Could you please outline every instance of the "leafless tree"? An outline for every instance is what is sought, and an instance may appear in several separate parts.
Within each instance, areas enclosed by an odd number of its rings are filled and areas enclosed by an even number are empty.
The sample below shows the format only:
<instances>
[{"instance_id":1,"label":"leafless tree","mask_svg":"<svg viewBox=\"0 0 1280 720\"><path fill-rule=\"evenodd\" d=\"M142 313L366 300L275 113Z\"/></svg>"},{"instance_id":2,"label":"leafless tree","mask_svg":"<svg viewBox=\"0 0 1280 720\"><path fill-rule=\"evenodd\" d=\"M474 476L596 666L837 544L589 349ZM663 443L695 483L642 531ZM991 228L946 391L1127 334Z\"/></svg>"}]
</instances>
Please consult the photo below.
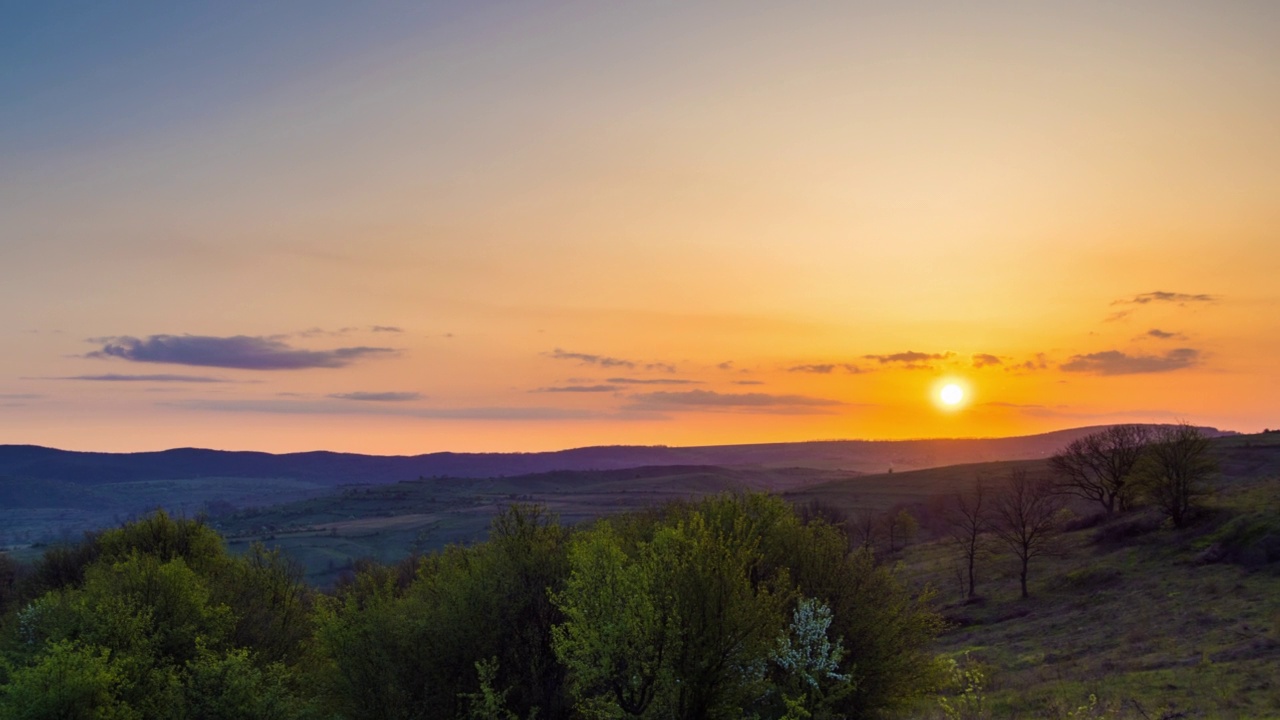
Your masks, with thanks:
<instances>
[{"instance_id":1,"label":"leafless tree","mask_svg":"<svg viewBox=\"0 0 1280 720\"><path fill-rule=\"evenodd\" d=\"M949 497L944 512L944 519L950 539L961 551L964 560L967 565L967 595L970 599L976 596L975 566L978 558L983 550L983 537L991 528L991 499L986 485L980 477L970 490L955 493Z\"/></svg>"},{"instance_id":2,"label":"leafless tree","mask_svg":"<svg viewBox=\"0 0 1280 720\"><path fill-rule=\"evenodd\" d=\"M1151 431L1144 425L1117 425L1079 438L1051 457L1049 463L1056 477L1055 487L1060 492L1099 502L1109 515L1117 509L1128 510L1133 498L1131 477L1151 438Z\"/></svg>"},{"instance_id":3,"label":"leafless tree","mask_svg":"<svg viewBox=\"0 0 1280 720\"><path fill-rule=\"evenodd\" d=\"M1208 481L1217 471L1218 467L1211 440L1195 427L1184 423L1175 426L1162 427L1155 432L1153 441L1139 471L1142 485L1151 498L1171 520L1176 527L1182 528L1191 517L1200 498L1209 493Z\"/></svg>"},{"instance_id":4,"label":"leafless tree","mask_svg":"<svg viewBox=\"0 0 1280 720\"><path fill-rule=\"evenodd\" d=\"M865 549L874 549L877 541L880 536L880 526L879 515L875 510L863 509L857 512L851 522L852 539Z\"/></svg>"},{"instance_id":5,"label":"leafless tree","mask_svg":"<svg viewBox=\"0 0 1280 720\"><path fill-rule=\"evenodd\" d=\"M1058 492L1051 481L1033 479L1024 471L1013 471L1003 489L995 498L993 531L997 538L1014 553L1020 563L1021 598L1029 598L1027 581L1029 564L1034 559L1052 552L1060 520L1059 515L1065 504L1065 497Z\"/></svg>"}]
</instances>

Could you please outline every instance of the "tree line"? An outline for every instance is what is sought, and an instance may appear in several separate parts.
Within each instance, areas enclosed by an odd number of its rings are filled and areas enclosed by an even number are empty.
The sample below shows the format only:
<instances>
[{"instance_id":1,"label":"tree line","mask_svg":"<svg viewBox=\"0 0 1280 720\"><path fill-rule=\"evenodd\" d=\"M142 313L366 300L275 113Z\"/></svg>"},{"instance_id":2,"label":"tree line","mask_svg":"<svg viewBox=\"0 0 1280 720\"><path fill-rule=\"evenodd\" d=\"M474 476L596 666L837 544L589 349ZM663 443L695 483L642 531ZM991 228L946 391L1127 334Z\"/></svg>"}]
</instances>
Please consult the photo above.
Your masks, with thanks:
<instances>
[{"instance_id":1,"label":"tree line","mask_svg":"<svg viewBox=\"0 0 1280 720\"><path fill-rule=\"evenodd\" d=\"M197 519L179 519L160 513L49 552L24 575L0 581L0 718L252 718L261 720L459 718L869 718L901 705L932 687L936 666L927 648L941 626L927 596L910 591L869 551L855 549L842 529L817 517L804 518L776 496L742 495L682 503L566 528L540 507L512 505L494 519L489 541L384 565L366 562L328 593L308 587L295 563L259 545L243 556L229 555L217 533Z\"/></svg>"}]
</instances>

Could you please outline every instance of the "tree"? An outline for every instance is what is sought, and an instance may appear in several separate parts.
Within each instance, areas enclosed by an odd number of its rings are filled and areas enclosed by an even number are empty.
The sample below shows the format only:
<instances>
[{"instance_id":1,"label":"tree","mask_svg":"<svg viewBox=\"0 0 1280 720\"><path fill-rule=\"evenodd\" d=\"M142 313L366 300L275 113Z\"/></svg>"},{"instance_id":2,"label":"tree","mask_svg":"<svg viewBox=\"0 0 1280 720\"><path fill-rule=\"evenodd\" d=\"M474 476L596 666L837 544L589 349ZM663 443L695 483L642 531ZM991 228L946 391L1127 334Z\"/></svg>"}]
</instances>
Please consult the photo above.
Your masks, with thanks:
<instances>
[{"instance_id":1,"label":"tree","mask_svg":"<svg viewBox=\"0 0 1280 720\"><path fill-rule=\"evenodd\" d=\"M897 552L899 541L904 545L914 537L919 528L919 524L915 517L905 508L899 508L895 511L891 510L884 515L882 520L889 546L889 553Z\"/></svg>"},{"instance_id":2,"label":"tree","mask_svg":"<svg viewBox=\"0 0 1280 720\"><path fill-rule=\"evenodd\" d=\"M880 519L876 511L869 509L862 509L855 516L851 524L852 534L850 539L865 550L874 551L877 541L880 536Z\"/></svg>"},{"instance_id":3,"label":"tree","mask_svg":"<svg viewBox=\"0 0 1280 720\"><path fill-rule=\"evenodd\" d=\"M767 658L784 625L783 608L787 594L768 577L753 583L760 570L759 536L746 507L720 507L712 500L690 513L667 519L653 530L651 538L633 544L605 522L579 538L570 552L572 570L564 591L555 597L567 620L555 630L555 651L570 670L570 684L581 709L616 716L687 719L724 716L738 712L763 693Z\"/></svg>"},{"instance_id":4,"label":"tree","mask_svg":"<svg viewBox=\"0 0 1280 720\"><path fill-rule=\"evenodd\" d=\"M996 537L1014 553L1020 564L1021 598L1029 598L1027 579L1030 561L1051 552L1059 521L1059 514L1064 506L1063 498L1049 481L1032 479L1025 471L1014 471L1009 477L1006 485L996 498L994 505L996 521L993 528Z\"/></svg>"},{"instance_id":5,"label":"tree","mask_svg":"<svg viewBox=\"0 0 1280 720\"><path fill-rule=\"evenodd\" d=\"M1159 428L1139 471L1140 483L1147 494L1173 523L1175 527L1183 528L1193 514L1200 499L1209 493L1208 481L1217 471L1218 467L1210 439L1194 426L1183 423L1178 425Z\"/></svg>"},{"instance_id":6,"label":"tree","mask_svg":"<svg viewBox=\"0 0 1280 720\"><path fill-rule=\"evenodd\" d=\"M943 515L951 541L960 549L967 566L967 597L972 598L976 596L975 568L978 556L982 553L983 547L982 536L991 529L991 500L988 489L982 480L978 479L968 492L956 492L949 499Z\"/></svg>"},{"instance_id":7,"label":"tree","mask_svg":"<svg viewBox=\"0 0 1280 720\"><path fill-rule=\"evenodd\" d=\"M1117 425L1079 438L1051 457L1049 463L1056 476L1056 488L1060 492L1098 502L1109 515L1117 509L1128 510L1133 498L1131 476L1151 438L1151 431L1147 427L1139 425Z\"/></svg>"}]
</instances>

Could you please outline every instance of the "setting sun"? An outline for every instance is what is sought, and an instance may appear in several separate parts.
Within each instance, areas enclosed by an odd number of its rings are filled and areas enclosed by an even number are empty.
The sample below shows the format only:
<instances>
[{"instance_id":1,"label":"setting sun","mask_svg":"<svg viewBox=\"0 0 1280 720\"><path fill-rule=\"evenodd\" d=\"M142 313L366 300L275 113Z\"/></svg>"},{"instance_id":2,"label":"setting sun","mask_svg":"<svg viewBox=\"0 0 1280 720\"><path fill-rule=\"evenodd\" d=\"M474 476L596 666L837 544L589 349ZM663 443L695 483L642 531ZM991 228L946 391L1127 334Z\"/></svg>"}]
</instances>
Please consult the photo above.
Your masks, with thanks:
<instances>
[{"instance_id":1,"label":"setting sun","mask_svg":"<svg viewBox=\"0 0 1280 720\"><path fill-rule=\"evenodd\" d=\"M956 382L945 382L937 391L936 397L941 406L948 409L957 408L965 402L967 394L965 387L961 384Z\"/></svg>"}]
</instances>

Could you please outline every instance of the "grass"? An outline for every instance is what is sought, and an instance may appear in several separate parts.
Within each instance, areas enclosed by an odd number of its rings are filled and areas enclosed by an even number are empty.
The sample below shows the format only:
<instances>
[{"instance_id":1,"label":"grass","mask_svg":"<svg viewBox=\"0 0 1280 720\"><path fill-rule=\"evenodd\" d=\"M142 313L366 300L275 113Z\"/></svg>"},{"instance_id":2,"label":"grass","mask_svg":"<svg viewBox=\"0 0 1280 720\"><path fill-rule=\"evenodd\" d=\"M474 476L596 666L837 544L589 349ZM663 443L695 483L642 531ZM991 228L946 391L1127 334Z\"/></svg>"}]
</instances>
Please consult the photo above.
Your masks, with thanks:
<instances>
[{"instance_id":1,"label":"grass","mask_svg":"<svg viewBox=\"0 0 1280 720\"><path fill-rule=\"evenodd\" d=\"M939 653L980 663L987 671L987 706L993 718L1064 718L1068 717L1265 719L1280 717L1280 564L1253 551L1280 527L1280 446L1273 444L1263 454L1237 439L1223 448L1224 475L1216 482L1216 493L1198 523L1183 530L1171 528L1148 509L1062 534L1059 554L1032 563L1030 600L1019 600L1016 572L1006 557L991 556L980 567L980 600L965 602L955 571L956 552L942 542L921 543L903 550L898 561L903 576L918 585L939 588L941 608L950 625L937 644ZM1234 542L1240 553L1206 552Z\"/></svg>"}]
</instances>

